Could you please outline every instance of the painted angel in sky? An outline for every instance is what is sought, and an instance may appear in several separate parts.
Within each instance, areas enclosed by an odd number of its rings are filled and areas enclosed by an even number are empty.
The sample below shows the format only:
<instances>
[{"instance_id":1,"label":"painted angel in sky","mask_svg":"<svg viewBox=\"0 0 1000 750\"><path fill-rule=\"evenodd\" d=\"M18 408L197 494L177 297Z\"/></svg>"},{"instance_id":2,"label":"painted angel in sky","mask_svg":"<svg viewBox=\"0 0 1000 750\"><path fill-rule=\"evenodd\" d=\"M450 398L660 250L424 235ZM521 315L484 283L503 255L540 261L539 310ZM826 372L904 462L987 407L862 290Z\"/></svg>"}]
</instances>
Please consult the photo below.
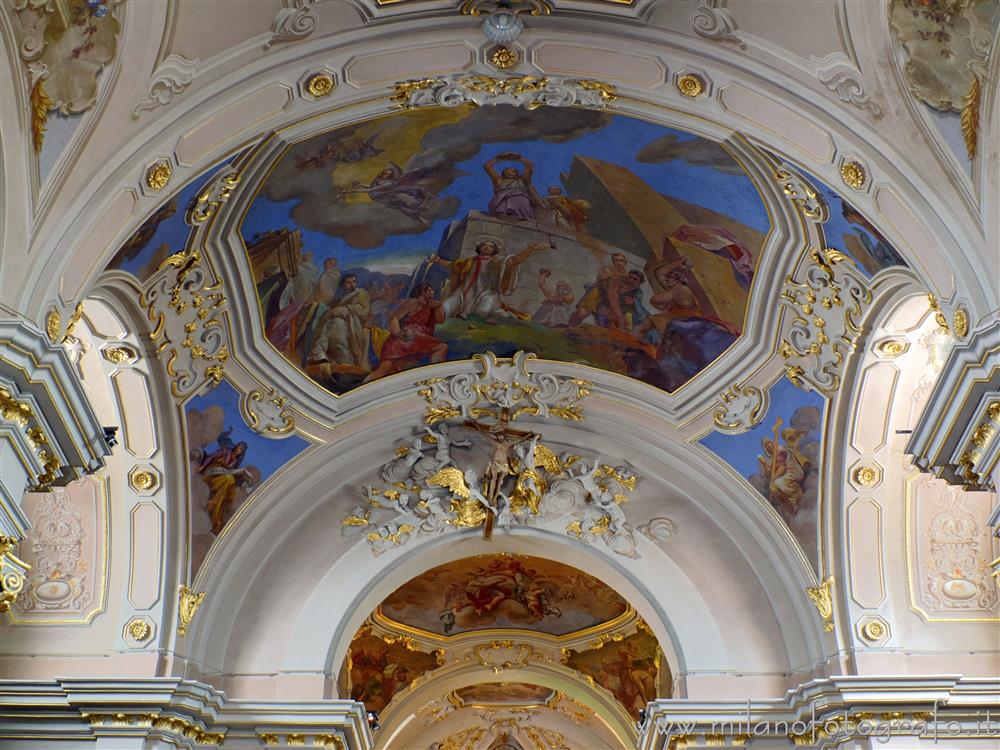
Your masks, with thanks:
<instances>
[{"instance_id":1,"label":"painted angel in sky","mask_svg":"<svg viewBox=\"0 0 1000 750\"><path fill-rule=\"evenodd\" d=\"M367 193L371 199L396 210L423 224L430 224L430 220L425 215L425 210L434 193L427 182L440 170L436 168L425 168L404 172L402 168L392 162L385 168L367 185L355 180L350 187L342 191L342 195L353 193Z\"/></svg>"}]
</instances>

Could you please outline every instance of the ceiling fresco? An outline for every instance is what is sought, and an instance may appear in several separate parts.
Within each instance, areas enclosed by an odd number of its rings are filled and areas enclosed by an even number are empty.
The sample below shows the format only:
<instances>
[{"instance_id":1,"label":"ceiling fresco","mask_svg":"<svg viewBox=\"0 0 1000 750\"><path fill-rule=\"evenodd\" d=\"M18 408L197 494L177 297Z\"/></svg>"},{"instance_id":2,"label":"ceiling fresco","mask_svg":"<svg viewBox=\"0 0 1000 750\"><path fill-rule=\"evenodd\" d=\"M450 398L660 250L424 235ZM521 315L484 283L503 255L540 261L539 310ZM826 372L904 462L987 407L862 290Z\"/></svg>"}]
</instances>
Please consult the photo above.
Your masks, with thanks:
<instances>
[{"instance_id":1,"label":"ceiling fresco","mask_svg":"<svg viewBox=\"0 0 1000 750\"><path fill-rule=\"evenodd\" d=\"M408 627L442 636L471 631L500 628L518 628L559 636L601 625L624 615L630 609L625 600L608 586L590 575L556 562L529 556L500 554L467 558L433 568L405 584L384 600L379 613L385 618Z\"/></svg>"},{"instance_id":2,"label":"ceiling fresco","mask_svg":"<svg viewBox=\"0 0 1000 750\"><path fill-rule=\"evenodd\" d=\"M197 571L214 541L228 522L263 483L310 445L305 439L293 434L274 439L263 437L248 426L241 413L239 392L224 379L212 389L187 401L184 408L187 430L190 490L191 570Z\"/></svg>"},{"instance_id":3,"label":"ceiling fresco","mask_svg":"<svg viewBox=\"0 0 1000 750\"><path fill-rule=\"evenodd\" d=\"M458 689L454 693L454 697L463 707L474 706L511 706L544 705L552 701L558 692L553 689L535 684L514 682L501 682L497 683L482 683Z\"/></svg>"},{"instance_id":4,"label":"ceiling fresco","mask_svg":"<svg viewBox=\"0 0 1000 750\"><path fill-rule=\"evenodd\" d=\"M410 649L402 640L390 643L383 638L371 634L366 628L362 628L351 642L348 661L344 663L351 699L363 702L367 710L381 712L397 693L405 689L418 677L438 667L436 656L432 654Z\"/></svg>"},{"instance_id":5,"label":"ceiling fresco","mask_svg":"<svg viewBox=\"0 0 1000 750\"><path fill-rule=\"evenodd\" d=\"M570 668L578 670L612 693L630 715L637 719L647 703L657 697L670 695L670 674L662 658L656 638L649 634L641 631L618 641L614 641L600 647L579 652L571 652L565 662Z\"/></svg>"},{"instance_id":6,"label":"ceiling fresco","mask_svg":"<svg viewBox=\"0 0 1000 750\"><path fill-rule=\"evenodd\" d=\"M775 383L768 392L768 410L758 425L741 434L731 435L713 431L699 441L725 461L757 491L775 509L800 545L806 557L818 572L821 568L818 545L819 505L823 432L825 425L826 399L815 392L802 390L783 377Z\"/></svg>"},{"instance_id":7,"label":"ceiling fresco","mask_svg":"<svg viewBox=\"0 0 1000 750\"><path fill-rule=\"evenodd\" d=\"M694 135L625 116L577 108L521 108L501 105L486 107L421 108L340 128L292 145L276 163L249 206L242 227L267 339L289 361L336 395L388 375L428 363L462 359L490 349L505 357L522 348L549 359L580 363L636 377L670 392L678 389L727 349L742 332L752 281L771 222L757 189L738 161L722 145Z\"/></svg>"}]
</instances>

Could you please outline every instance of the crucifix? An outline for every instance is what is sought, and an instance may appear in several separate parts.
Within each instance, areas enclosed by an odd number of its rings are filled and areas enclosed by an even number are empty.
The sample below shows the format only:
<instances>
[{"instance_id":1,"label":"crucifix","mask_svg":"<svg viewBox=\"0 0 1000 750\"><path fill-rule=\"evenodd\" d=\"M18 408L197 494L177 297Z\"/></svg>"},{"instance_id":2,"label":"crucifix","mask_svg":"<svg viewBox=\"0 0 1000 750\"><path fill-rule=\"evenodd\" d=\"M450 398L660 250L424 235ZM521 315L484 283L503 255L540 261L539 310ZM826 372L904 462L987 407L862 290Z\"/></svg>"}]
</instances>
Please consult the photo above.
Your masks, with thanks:
<instances>
[{"instance_id":1,"label":"crucifix","mask_svg":"<svg viewBox=\"0 0 1000 750\"><path fill-rule=\"evenodd\" d=\"M511 452L514 447L526 441L538 437L537 433L509 428L510 410L506 407L500 409L495 423L486 424L472 420L464 420L463 426L480 434L490 442L493 452L483 477L483 494L487 501L486 518L484 528L484 540L491 540L494 521L502 487L508 476L516 474L511 465Z\"/></svg>"}]
</instances>

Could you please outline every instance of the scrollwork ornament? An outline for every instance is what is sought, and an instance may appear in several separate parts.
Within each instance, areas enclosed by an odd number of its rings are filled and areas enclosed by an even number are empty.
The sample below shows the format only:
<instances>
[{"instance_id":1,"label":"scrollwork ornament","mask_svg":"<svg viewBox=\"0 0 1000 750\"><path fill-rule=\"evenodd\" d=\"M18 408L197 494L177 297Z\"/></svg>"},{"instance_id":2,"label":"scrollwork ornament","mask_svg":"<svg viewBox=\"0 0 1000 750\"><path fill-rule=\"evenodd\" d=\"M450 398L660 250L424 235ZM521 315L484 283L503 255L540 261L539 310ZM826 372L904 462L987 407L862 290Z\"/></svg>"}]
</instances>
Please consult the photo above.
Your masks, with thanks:
<instances>
[{"instance_id":1,"label":"scrollwork ornament","mask_svg":"<svg viewBox=\"0 0 1000 750\"><path fill-rule=\"evenodd\" d=\"M274 387L262 387L245 394L241 399L241 412L246 422L255 432L267 436L273 436L286 435L294 429L295 422L293 414L286 406L286 398L278 394Z\"/></svg>"},{"instance_id":2,"label":"scrollwork ornament","mask_svg":"<svg viewBox=\"0 0 1000 750\"><path fill-rule=\"evenodd\" d=\"M150 111L170 103L176 95L184 91L199 73L202 66L200 59L196 58L192 60L176 54L171 54L164 59L154 72L148 90L148 94L135 105L132 114L133 119L137 119L142 111Z\"/></svg>"},{"instance_id":3,"label":"scrollwork ornament","mask_svg":"<svg viewBox=\"0 0 1000 750\"><path fill-rule=\"evenodd\" d=\"M699 6L693 13L691 17L692 30L699 36L708 40L731 45L740 49L746 49L746 43L737 35L738 26L730 11L723 7L721 0L699 0Z\"/></svg>"},{"instance_id":4,"label":"scrollwork ornament","mask_svg":"<svg viewBox=\"0 0 1000 750\"><path fill-rule=\"evenodd\" d=\"M475 418L498 415L501 409L509 409L512 421L523 415L542 417L555 417L570 421L580 421L583 417L583 411L579 401L591 393L592 383L582 379L561 377L548 373L529 372L528 365L534 358L533 354L520 351L511 359L498 359L493 352L473 356L479 373L460 373L449 378L436 378L419 381L421 388L417 393L427 401L424 417L425 422L432 425L452 417Z\"/></svg>"},{"instance_id":5,"label":"scrollwork ornament","mask_svg":"<svg viewBox=\"0 0 1000 750\"><path fill-rule=\"evenodd\" d=\"M787 164L783 164L774 170L774 177L782 189L783 193L792 201L804 218L816 223L826 222L829 218L829 210L827 205L816 189L811 186L807 181L797 174Z\"/></svg>"},{"instance_id":6,"label":"scrollwork ornament","mask_svg":"<svg viewBox=\"0 0 1000 750\"><path fill-rule=\"evenodd\" d=\"M728 389L723 391L719 397L721 404L714 414L714 422L717 428L722 431L734 434L743 433L759 424L767 413L768 401L767 393L754 386L734 384Z\"/></svg>"},{"instance_id":7,"label":"scrollwork ornament","mask_svg":"<svg viewBox=\"0 0 1000 750\"><path fill-rule=\"evenodd\" d=\"M171 379L171 391L175 398L182 399L207 382L218 385L223 375L223 366L230 356L226 331L222 315L228 308L228 300L222 291L223 283L203 264L200 251L196 248L189 248L172 254L160 264L140 295L139 302L146 312L151 325L150 339L156 344L156 355L166 359L166 370ZM188 223L196 225L211 219L239 183L239 175L232 168L221 172L199 193L188 213Z\"/></svg>"},{"instance_id":8,"label":"scrollwork ornament","mask_svg":"<svg viewBox=\"0 0 1000 750\"><path fill-rule=\"evenodd\" d=\"M318 24L318 19L312 8L314 0L286 0L284 7L278 10L272 24L270 36L263 46L266 51L276 44L294 42L304 39L314 32Z\"/></svg>"},{"instance_id":9,"label":"scrollwork ornament","mask_svg":"<svg viewBox=\"0 0 1000 750\"><path fill-rule=\"evenodd\" d=\"M866 281L850 258L836 250L828 249L811 250L809 256L812 262L806 268L803 282L795 281L790 275L785 282L780 302L793 312L792 322L778 349L786 362L786 374L793 383L802 388L831 394L839 388L846 358L855 348L861 332L861 317L872 295Z\"/></svg>"},{"instance_id":10,"label":"scrollwork ornament","mask_svg":"<svg viewBox=\"0 0 1000 750\"><path fill-rule=\"evenodd\" d=\"M185 250L172 255L162 262L139 298L140 305L145 308L152 328L150 338L156 345L156 355L166 358L166 370L171 379L171 393L179 400L193 392L207 380L216 384L222 380L222 366L230 355L221 314L228 306L228 301L222 292L222 281L214 278L201 263L200 253L196 250Z\"/></svg>"},{"instance_id":11,"label":"scrollwork ornament","mask_svg":"<svg viewBox=\"0 0 1000 750\"><path fill-rule=\"evenodd\" d=\"M818 74L820 82L837 96L840 101L858 108L868 113L875 120L881 120L884 114L880 106L872 100L864 90L853 69L842 70L822 71Z\"/></svg>"},{"instance_id":12,"label":"scrollwork ornament","mask_svg":"<svg viewBox=\"0 0 1000 750\"><path fill-rule=\"evenodd\" d=\"M466 104L477 106L505 104L533 109L543 106L578 106L601 109L618 99L613 85L593 80L556 77L542 77L529 75L503 79L482 75L459 74L447 76L406 81L396 84L390 100L405 109L421 106L455 106Z\"/></svg>"},{"instance_id":13,"label":"scrollwork ornament","mask_svg":"<svg viewBox=\"0 0 1000 750\"><path fill-rule=\"evenodd\" d=\"M0 536L0 613L8 612L18 595L24 588L27 574L32 567L18 558L13 551L19 542L15 537Z\"/></svg>"}]
</instances>

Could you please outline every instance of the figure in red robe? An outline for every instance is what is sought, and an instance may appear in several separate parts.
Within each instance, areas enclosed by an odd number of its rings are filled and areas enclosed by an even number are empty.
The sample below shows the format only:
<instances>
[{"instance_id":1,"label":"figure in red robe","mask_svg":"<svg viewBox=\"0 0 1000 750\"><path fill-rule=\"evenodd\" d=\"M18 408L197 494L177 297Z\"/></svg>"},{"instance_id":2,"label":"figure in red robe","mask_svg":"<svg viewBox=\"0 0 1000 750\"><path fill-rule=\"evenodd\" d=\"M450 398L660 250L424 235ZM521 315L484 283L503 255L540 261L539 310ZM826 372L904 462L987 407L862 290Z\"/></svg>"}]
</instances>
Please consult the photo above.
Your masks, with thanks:
<instances>
[{"instance_id":1,"label":"figure in red robe","mask_svg":"<svg viewBox=\"0 0 1000 750\"><path fill-rule=\"evenodd\" d=\"M418 363L425 357L429 357L431 363L443 362L447 354L447 344L434 336L435 326L445 321L445 313L441 302L436 300L433 288L427 284L419 284L413 290L409 299L405 300L390 317L388 325L390 335L381 346L379 366L367 376L363 382L367 382L398 372Z\"/></svg>"}]
</instances>

